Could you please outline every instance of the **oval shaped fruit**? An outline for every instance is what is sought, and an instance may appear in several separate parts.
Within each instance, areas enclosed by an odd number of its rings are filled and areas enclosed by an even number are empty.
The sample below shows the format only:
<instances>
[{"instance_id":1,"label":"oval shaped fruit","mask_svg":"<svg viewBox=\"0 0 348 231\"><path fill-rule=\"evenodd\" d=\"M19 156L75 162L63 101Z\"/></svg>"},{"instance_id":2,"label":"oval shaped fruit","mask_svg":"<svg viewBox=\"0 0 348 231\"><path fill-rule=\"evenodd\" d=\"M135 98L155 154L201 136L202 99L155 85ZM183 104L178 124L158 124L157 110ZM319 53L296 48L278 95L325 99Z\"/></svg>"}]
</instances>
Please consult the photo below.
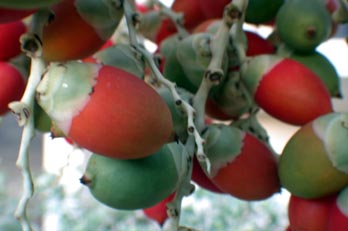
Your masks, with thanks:
<instances>
[{"instance_id":1,"label":"oval shaped fruit","mask_svg":"<svg viewBox=\"0 0 348 231\"><path fill-rule=\"evenodd\" d=\"M123 7L116 7L105 1L83 0L64 0L59 3L51 7L52 11L55 15L53 21L43 28L43 58L47 61L60 61L80 59L87 57L96 52L112 35L119 23L123 15Z\"/></svg>"},{"instance_id":2,"label":"oval shaped fruit","mask_svg":"<svg viewBox=\"0 0 348 231\"><path fill-rule=\"evenodd\" d=\"M291 195L289 200L288 211L289 222L290 224L290 229L295 231L298 230L306 230L327 231L328 220L330 212L334 202L336 196L332 196L324 197L316 199L306 199Z\"/></svg>"},{"instance_id":3,"label":"oval shaped fruit","mask_svg":"<svg viewBox=\"0 0 348 231\"><path fill-rule=\"evenodd\" d=\"M0 116L4 115L5 113L9 112L8 104L13 101L20 100L25 90L25 82L24 78L21 73L16 67L9 63L0 61L0 83L1 81L0 88Z\"/></svg>"},{"instance_id":4,"label":"oval shaped fruit","mask_svg":"<svg viewBox=\"0 0 348 231\"><path fill-rule=\"evenodd\" d=\"M25 33L27 29L25 25L22 21L17 21L8 23L2 24L0 24L0 60L5 61L6 61L20 54L21 52L21 47L19 39L21 35Z\"/></svg>"},{"instance_id":5,"label":"oval shaped fruit","mask_svg":"<svg viewBox=\"0 0 348 231\"><path fill-rule=\"evenodd\" d=\"M311 0L306 1L298 0L291 0L284 3L279 10L276 17L276 29L279 37L284 43L297 52L306 53L312 53L316 47L325 40L327 39L331 31L332 24L330 15L323 1Z\"/></svg>"},{"instance_id":6,"label":"oval shaped fruit","mask_svg":"<svg viewBox=\"0 0 348 231\"><path fill-rule=\"evenodd\" d=\"M335 201L332 210L330 211L327 231L343 231L348 230L348 187L346 187L340 192Z\"/></svg>"},{"instance_id":7,"label":"oval shaped fruit","mask_svg":"<svg viewBox=\"0 0 348 231\"><path fill-rule=\"evenodd\" d=\"M206 142L204 146L205 152L211 163L211 172L209 176L213 183L222 191L243 200L260 200L265 199L280 191L280 186L277 173L277 161L273 154L267 146L255 137L236 128L223 124L217 125L211 124L203 135Z\"/></svg>"},{"instance_id":8,"label":"oval shaped fruit","mask_svg":"<svg viewBox=\"0 0 348 231\"><path fill-rule=\"evenodd\" d=\"M322 54L316 51L312 53L304 55L294 53L290 54L292 55L289 57L303 64L311 70L322 80L329 91L331 96L334 97L341 98L342 96L340 86L340 78L335 67L330 61L329 59Z\"/></svg>"},{"instance_id":9,"label":"oval shaped fruit","mask_svg":"<svg viewBox=\"0 0 348 231\"><path fill-rule=\"evenodd\" d=\"M322 116L303 126L291 137L285 146L279 160L279 176L282 186L288 190L294 195L304 198L317 198L333 194L339 191L348 184L348 147L346 144L346 139L348 136L348 130L346 126L348 123L348 114L335 112Z\"/></svg>"},{"instance_id":10,"label":"oval shaped fruit","mask_svg":"<svg viewBox=\"0 0 348 231\"><path fill-rule=\"evenodd\" d=\"M95 199L102 203L115 209L130 210L145 208L150 207L160 202L173 193L177 184L179 174L173 156L179 153L173 153L169 146L178 144L172 143L162 147L159 151L147 157L133 160L123 160L107 157L97 154L93 154L89 159L86 170L80 181L87 186Z\"/></svg>"},{"instance_id":11,"label":"oval shaped fruit","mask_svg":"<svg viewBox=\"0 0 348 231\"><path fill-rule=\"evenodd\" d=\"M41 107L45 110L52 120L63 132L67 136L80 146L94 152L108 156L127 159L143 157L151 154L160 149L162 145L173 139L173 126L170 112L166 104L155 90L137 77L130 73L116 67L90 63L83 63L74 61L61 64L52 62L37 89L37 100Z\"/></svg>"},{"instance_id":12,"label":"oval shaped fruit","mask_svg":"<svg viewBox=\"0 0 348 231\"><path fill-rule=\"evenodd\" d=\"M289 58L285 58L275 55L259 55L251 59L242 75L242 80L257 104L268 113L272 116L284 122L294 125L303 125L320 116L333 111L330 93L322 81L310 70L302 64Z\"/></svg>"}]
</instances>

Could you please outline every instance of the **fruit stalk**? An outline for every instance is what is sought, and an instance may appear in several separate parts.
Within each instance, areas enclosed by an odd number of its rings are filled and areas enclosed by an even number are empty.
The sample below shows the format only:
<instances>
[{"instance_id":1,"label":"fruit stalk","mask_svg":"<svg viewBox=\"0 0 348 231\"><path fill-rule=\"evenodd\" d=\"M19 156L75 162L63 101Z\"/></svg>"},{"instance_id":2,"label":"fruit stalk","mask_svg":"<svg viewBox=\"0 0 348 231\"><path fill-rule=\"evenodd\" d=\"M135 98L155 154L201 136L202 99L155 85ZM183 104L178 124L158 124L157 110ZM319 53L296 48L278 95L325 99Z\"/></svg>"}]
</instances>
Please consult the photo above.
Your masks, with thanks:
<instances>
[{"instance_id":1,"label":"fruit stalk","mask_svg":"<svg viewBox=\"0 0 348 231\"><path fill-rule=\"evenodd\" d=\"M15 212L15 216L20 222L23 231L32 231L30 220L27 216L27 207L30 199L34 193L34 185L29 162L29 149L32 138L35 136L35 132L33 112L35 96L35 91L38 84L45 69L45 63L41 57L42 53L42 43L40 37L42 33L43 24L47 23L50 14L46 12L40 11L34 15L33 22L33 26L30 32L21 37L21 45L22 49L31 59L31 68L26 89L20 101L10 102L9 107L18 120L19 126L23 126L22 135L18 156L16 164L21 171L23 179L23 192Z\"/></svg>"}]
</instances>

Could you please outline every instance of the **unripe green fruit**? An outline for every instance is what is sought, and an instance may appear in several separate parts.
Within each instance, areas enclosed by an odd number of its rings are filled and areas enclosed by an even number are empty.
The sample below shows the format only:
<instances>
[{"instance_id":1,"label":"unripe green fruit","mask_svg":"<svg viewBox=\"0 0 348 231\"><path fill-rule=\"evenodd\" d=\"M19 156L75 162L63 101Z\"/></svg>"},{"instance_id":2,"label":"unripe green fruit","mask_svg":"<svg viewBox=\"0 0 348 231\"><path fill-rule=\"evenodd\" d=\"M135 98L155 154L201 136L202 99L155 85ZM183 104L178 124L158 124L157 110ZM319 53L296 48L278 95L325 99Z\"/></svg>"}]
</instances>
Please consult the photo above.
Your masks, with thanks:
<instances>
[{"instance_id":1,"label":"unripe green fruit","mask_svg":"<svg viewBox=\"0 0 348 231\"><path fill-rule=\"evenodd\" d=\"M0 3L0 7L10 8L17 9L30 9L42 7L46 7L59 2L62 0L14 0L16 1L10 0L1 0Z\"/></svg>"},{"instance_id":2,"label":"unripe green fruit","mask_svg":"<svg viewBox=\"0 0 348 231\"><path fill-rule=\"evenodd\" d=\"M245 17L246 22L251 23L259 24L261 23L265 23L275 18L276 15L279 9L282 5L284 2L284 0L249 0L246 12L246 19Z\"/></svg>"},{"instance_id":3,"label":"unripe green fruit","mask_svg":"<svg viewBox=\"0 0 348 231\"><path fill-rule=\"evenodd\" d=\"M175 189L178 179L178 170L173 155L180 154L175 152L179 149L176 143L171 143L162 147L159 151L152 155L144 158L129 160L122 160L114 158L105 157L94 153L89 160L86 171L81 179L81 183L87 185L91 193L97 200L106 205L116 209L130 210L150 207L158 203L170 195Z\"/></svg>"},{"instance_id":4,"label":"unripe green fruit","mask_svg":"<svg viewBox=\"0 0 348 231\"><path fill-rule=\"evenodd\" d=\"M329 13L322 2L310 0L302 1L304 0L293 0L289 1L286 1L279 10L276 19L276 26L278 35L283 42L291 48L298 52L305 53L311 53L322 42L327 39L331 30L331 18Z\"/></svg>"}]
</instances>

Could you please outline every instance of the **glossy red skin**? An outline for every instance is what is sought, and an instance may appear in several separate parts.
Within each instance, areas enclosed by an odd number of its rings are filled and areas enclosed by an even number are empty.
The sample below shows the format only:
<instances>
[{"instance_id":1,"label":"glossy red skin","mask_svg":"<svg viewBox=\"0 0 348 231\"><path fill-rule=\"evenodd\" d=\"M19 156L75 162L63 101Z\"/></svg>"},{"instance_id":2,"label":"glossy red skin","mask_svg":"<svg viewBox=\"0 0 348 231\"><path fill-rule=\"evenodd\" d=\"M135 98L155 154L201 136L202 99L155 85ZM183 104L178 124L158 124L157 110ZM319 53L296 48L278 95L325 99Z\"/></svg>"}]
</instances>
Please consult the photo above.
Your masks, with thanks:
<instances>
[{"instance_id":1,"label":"glossy red skin","mask_svg":"<svg viewBox=\"0 0 348 231\"><path fill-rule=\"evenodd\" d=\"M305 199L292 195L291 194L289 201L288 210L288 214L290 225L291 231L323 231L327 231L328 220L329 214L334 202L335 196L331 196L317 199Z\"/></svg>"},{"instance_id":2,"label":"glossy red skin","mask_svg":"<svg viewBox=\"0 0 348 231\"><path fill-rule=\"evenodd\" d=\"M135 76L120 69L109 66L104 66L100 69L97 81L90 98L87 104L78 115L73 118L71 128L67 136L72 139L75 143L95 153L115 158L126 159L131 159L143 157L153 154L160 149L162 145L172 140L173 127L171 115L169 109L166 104L158 94L151 87Z\"/></svg>"},{"instance_id":3,"label":"glossy red skin","mask_svg":"<svg viewBox=\"0 0 348 231\"><path fill-rule=\"evenodd\" d=\"M25 10L9 9L0 7L0 24L4 23L8 23L23 19L24 18L30 15L36 11L37 10Z\"/></svg>"},{"instance_id":4,"label":"glossy red skin","mask_svg":"<svg viewBox=\"0 0 348 231\"><path fill-rule=\"evenodd\" d=\"M243 146L241 152L234 160L218 171L217 175L212 178L213 183L222 191L243 200L260 200L265 199L280 191L280 186L277 171L277 161L268 147L252 135L246 134L243 140Z\"/></svg>"},{"instance_id":5,"label":"glossy red skin","mask_svg":"<svg viewBox=\"0 0 348 231\"><path fill-rule=\"evenodd\" d=\"M343 214L339 209L336 204L334 204L329 215L328 227L327 231L347 231L348 229L348 214Z\"/></svg>"},{"instance_id":6,"label":"glossy red skin","mask_svg":"<svg viewBox=\"0 0 348 231\"><path fill-rule=\"evenodd\" d=\"M0 113L0 117L9 111L8 104L13 101L20 100L20 99L24 92L25 88L25 82L21 74L15 67L8 63L0 61Z\"/></svg>"},{"instance_id":7,"label":"glossy red skin","mask_svg":"<svg viewBox=\"0 0 348 231\"><path fill-rule=\"evenodd\" d=\"M216 193L224 193L218 188L217 188L207 176L202 169L196 157L194 157L193 160L193 164L192 175L191 179L198 185L204 189Z\"/></svg>"},{"instance_id":8,"label":"glossy red skin","mask_svg":"<svg viewBox=\"0 0 348 231\"><path fill-rule=\"evenodd\" d=\"M53 6L52 9L55 14L55 20L44 28L43 33L43 58L47 61L61 61L81 59L91 55L102 47L106 41L102 40L91 25L90 25L80 17L74 5L74 0L65 0Z\"/></svg>"},{"instance_id":9,"label":"glossy red skin","mask_svg":"<svg viewBox=\"0 0 348 231\"><path fill-rule=\"evenodd\" d=\"M157 204L151 207L144 209L143 210L144 214L149 218L155 221L161 226L162 226L167 219L168 217L167 211L166 204L172 201L175 195L175 193L172 193L171 195Z\"/></svg>"},{"instance_id":10,"label":"glossy red skin","mask_svg":"<svg viewBox=\"0 0 348 231\"><path fill-rule=\"evenodd\" d=\"M254 97L259 106L271 115L284 122L294 125L303 125L307 123L321 115L329 113L333 111L330 94L322 81L311 71L302 64L290 59L285 58L265 74L260 82L255 94Z\"/></svg>"},{"instance_id":11,"label":"glossy red skin","mask_svg":"<svg viewBox=\"0 0 348 231\"><path fill-rule=\"evenodd\" d=\"M219 120L225 121L235 119L234 117L230 116L225 114L213 100L208 98L206 102L205 109L206 115L207 115L212 118Z\"/></svg>"},{"instance_id":12,"label":"glossy red skin","mask_svg":"<svg viewBox=\"0 0 348 231\"><path fill-rule=\"evenodd\" d=\"M0 60L5 61L6 61L20 54L21 52L21 47L19 39L21 35L25 33L28 30L22 21L16 21L14 22L7 23L3 24L0 24Z\"/></svg>"},{"instance_id":13,"label":"glossy red skin","mask_svg":"<svg viewBox=\"0 0 348 231\"><path fill-rule=\"evenodd\" d=\"M249 56L254 56L264 54L271 54L275 53L275 47L268 41L259 35L253 32L249 31L245 31L246 36L248 41L248 48L246 52L246 55Z\"/></svg>"}]
</instances>

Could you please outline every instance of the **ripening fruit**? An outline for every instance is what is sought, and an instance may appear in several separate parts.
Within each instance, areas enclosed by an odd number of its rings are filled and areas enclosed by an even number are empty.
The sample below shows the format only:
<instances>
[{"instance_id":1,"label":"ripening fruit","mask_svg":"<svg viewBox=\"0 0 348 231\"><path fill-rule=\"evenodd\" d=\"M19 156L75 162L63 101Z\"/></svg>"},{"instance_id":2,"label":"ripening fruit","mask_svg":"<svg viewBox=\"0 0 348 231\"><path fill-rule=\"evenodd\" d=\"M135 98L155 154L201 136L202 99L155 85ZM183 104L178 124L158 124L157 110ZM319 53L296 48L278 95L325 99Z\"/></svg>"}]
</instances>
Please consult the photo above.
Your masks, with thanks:
<instances>
[{"instance_id":1,"label":"ripening fruit","mask_svg":"<svg viewBox=\"0 0 348 231\"><path fill-rule=\"evenodd\" d=\"M202 13L206 19L218 18L222 18L224 9L227 4L231 2L230 0L208 0L202 1L196 0L196 2L199 2L199 6Z\"/></svg>"},{"instance_id":2,"label":"ripening fruit","mask_svg":"<svg viewBox=\"0 0 348 231\"><path fill-rule=\"evenodd\" d=\"M329 91L331 96L334 97L340 98L342 97L341 93L340 84L340 78L334 65L322 54L316 51L312 53L304 55L292 53L290 57L291 58L303 64L308 68L311 70L322 80Z\"/></svg>"},{"instance_id":3,"label":"ripening fruit","mask_svg":"<svg viewBox=\"0 0 348 231\"><path fill-rule=\"evenodd\" d=\"M171 143L163 146L160 150L150 156L133 160L123 160L106 157L101 155L93 154L89 159L86 170L81 179L81 183L85 184L89 189L94 198L100 202L108 206L116 209L129 210L140 209L150 207L158 203L166 198L175 191L179 175L174 159L173 155L178 154L173 152L172 146L179 145L175 143Z\"/></svg>"},{"instance_id":4,"label":"ripening fruit","mask_svg":"<svg viewBox=\"0 0 348 231\"><path fill-rule=\"evenodd\" d=\"M11 64L6 62L0 61L0 117L9 111L8 105L10 102L20 100L24 92L26 83L22 74L16 67Z\"/></svg>"},{"instance_id":5,"label":"ripening fruit","mask_svg":"<svg viewBox=\"0 0 348 231\"><path fill-rule=\"evenodd\" d=\"M71 61L66 63L52 63L49 67L37 89L37 99L39 104L47 113L55 124L61 129L64 134L70 138L77 144L93 152L107 156L128 159L143 157L152 154L158 150L166 143L173 139L173 126L170 112L166 104L157 92L143 81L132 74L116 67L98 64Z\"/></svg>"},{"instance_id":6,"label":"ripening fruit","mask_svg":"<svg viewBox=\"0 0 348 231\"><path fill-rule=\"evenodd\" d=\"M344 231L348 230L348 187L346 187L340 192L335 201L332 210L330 211L327 231Z\"/></svg>"},{"instance_id":7,"label":"ripening fruit","mask_svg":"<svg viewBox=\"0 0 348 231\"><path fill-rule=\"evenodd\" d=\"M208 128L204 134L203 132L203 137L206 141L204 148L206 154L211 163L211 173L207 173L212 182L223 192L244 200L260 200L265 199L280 191L280 186L277 173L277 161L272 152L265 144L253 136L234 127L222 124L211 124ZM200 162L205 170L207 166L203 166L203 162Z\"/></svg>"},{"instance_id":8,"label":"ripening fruit","mask_svg":"<svg viewBox=\"0 0 348 231\"><path fill-rule=\"evenodd\" d=\"M260 55L251 59L242 75L242 80L257 104L268 113L272 116L284 122L294 125L302 125L307 123L321 115L323 115L333 111L331 99L330 95L326 87L316 74L300 63L289 58L285 58L275 55Z\"/></svg>"},{"instance_id":9,"label":"ripening fruit","mask_svg":"<svg viewBox=\"0 0 348 231\"><path fill-rule=\"evenodd\" d=\"M324 197L316 199L306 199L291 195L289 201L288 210L288 214L290 226L290 229L294 231L308 230L308 231L312 230L319 231L327 231L328 220L330 212L334 202L336 196L332 196Z\"/></svg>"},{"instance_id":10,"label":"ripening fruit","mask_svg":"<svg viewBox=\"0 0 348 231\"><path fill-rule=\"evenodd\" d=\"M21 35L25 33L27 29L25 25L22 21L17 21L13 22L1 24L0 25L0 60L5 61L6 61L20 54L21 52L21 47L19 39Z\"/></svg>"},{"instance_id":11,"label":"ripening fruit","mask_svg":"<svg viewBox=\"0 0 348 231\"><path fill-rule=\"evenodd\" d=\"M285 146L279 160L279 164L278 171L281 185L294 195L304 198L317 198L333 194L343 189L348 183L348 148L347 143L348 131L347 127L348 121L348 114L336 112L322 116L303 126L291 137Z\"/></svg>"},{"instance_id":12,"label":"ripening fruit","mask_svg":"<svg viewBox=\"0 0 348 231\"><path fill-rule=\"evenodd\" d=\"M11 9L3 7L0 7L0 24L4 23L8 23L20 20L34 13L37 10L25 10Z\"/></svg>"},{"instance_id":13,"label":"ripening fruit","mask_svg":"<svg viewBox=\"0 0 348 231\"><path fill-rule=\"evenodd\" d=\"M62 61L85 58L96 52L111 36L117 27L123 15L123 7L116 7L104 1L69 0L62 0L61 2L51 7L54 14L54 20L43 28L43 58L47 61Z\"/></svg>"},{"instance_id":14,"label":"ripening fruit","mask_svg":"<svg viewBox=\"0 0 348 231\"><path fill-rule=\"evenodd\" d=\"M290 1L286 1L278 11L276 19L276 28L279 38L287 45L295 51L301 53L312 53L318 45L328 38L331 31L332 22L330 15L323 1L313 0L308 0L304 1L300 0L292 0Z\"/></svg>"},{"instance_id":15,"label":"ripening fruit","mask_svg":"<svg viewBox=\"0 0 348 231\"><path fill-rule=\"evenodd\" d=\"M150 207L143 209L143 213L145 214L147 218L154 220L156 222L161 226L163 225L168 218L167 207L166 209L166 204L172 201L175 195L175 193L173 193L168 196L168 197L156 204Z\"/></svg>"},{"instance_id":16,"label":"ripening fruit","mask_svg":"<svg viewBox=\"0 0 348 231\"><path fill-rule=\"evenodd\" d=\"M62 0L29 0L31 1L25 0L1 0L0 3L0 7L3 7L15 9L30 9L42 7L47 7L55 3L57 3L61 1Z\"/></svg>"},{"instance_id":17,"label":"ripening fruit","mask_svg":"<svg viewBox=\"0 0 348 231\"><path fill-rule=\"evenodd\" d=\"M223 193L212 181L205 173L198 161L196 157L197 156L194 156L193 161L192 171L192 175L191 177L192 181L202 188L211 192L218 193Z\"/></svg>"}]
</instances>

